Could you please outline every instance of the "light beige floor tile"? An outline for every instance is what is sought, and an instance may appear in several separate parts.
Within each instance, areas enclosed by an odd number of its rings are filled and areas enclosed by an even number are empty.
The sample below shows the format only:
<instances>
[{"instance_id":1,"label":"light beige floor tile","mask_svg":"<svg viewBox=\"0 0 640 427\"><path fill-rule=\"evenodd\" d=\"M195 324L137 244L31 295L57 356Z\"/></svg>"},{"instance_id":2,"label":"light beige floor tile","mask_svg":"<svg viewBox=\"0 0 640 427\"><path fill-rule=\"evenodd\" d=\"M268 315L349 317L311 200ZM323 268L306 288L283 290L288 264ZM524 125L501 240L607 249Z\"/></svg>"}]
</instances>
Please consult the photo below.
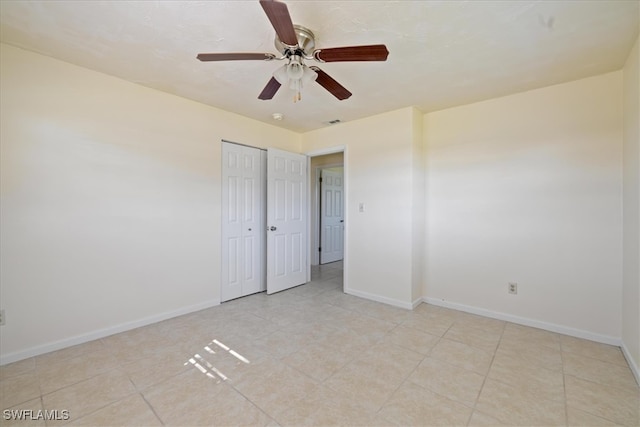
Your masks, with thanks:
<instances>
[{"instance_id":1,"label":"light beige floor tile","mask_svg":"<svg viewBox=\"0 0 640 427\"><path fill-rule=\"evenodd\" d=\"M8 364L6 365L0 366L0 381L14 376L25 374L29 372L34 370L36 366L35 362L35 358L30 358Z\"/></svg>"},{"instance_id":2,"label":"light beige floor tile","mask_svg":"<svg viewBox=\"0 0 640 427\"><path fill-rule=\"evenodd\" d=\"M37 375L32 370L27 373L10 377L6 379L0 380L0 403L1 409L5 409L27 401L39 398L41 393L39 385L39 380Z\"/></svg>"},{"instance_id":3,"label":"light beige floor tile","mask_svg":"<svg viewBox=\"0 0 640 427\"><path fill-rule=\"evenodd\" d=\"M120 365L121 360L109 352L89 352L54 363L48 364L39 364L37 368L39 375L41 391L43 395L48 394L54 391L70 385L75 384L116 368Z\"/></svg>"},{"instance_id":4,"label":"light beige floor tile","mask_svg":"<svg viewBox=\"0 0 640 427\"><path fill-rule=\"evenodd\" d=\"M563 352L573 353L626 367L629 367L619 347L609 345L573 337L562 335L560 339Z\"/></svg>"},{"instance_id":5,"label":"light beige floor tile","mask_svg":"<svg viewBox=\"0 0 640 427\"><path fill-rule=\"evenodd\" d=\"M567 406L567 426L584 427L616 426L617 424L608 420L598 417L577 409Z\"/></svg>"},{"instance_id":6,"label":"light beige floor tile","mask_svg":"<svg viewBox=\"0 0 640 427\"><path fill-rule=\"evenodd\" d=\"M517 358L529 364L544 368L561 372L563 368L562 359L562 354L559 348L555 348L548 346L527 341L524 339L507 337L503 335L498 347L496 354Z\"/></svg>"},{"instance_id":7,"label":"light beige floor tile","mask_svg":"<svg viewBox=\"0 0 640 427\"><path fill-rule=\"evenodd\" d=\"M371 317L388 322L399 324L403 322L412 311L376 302L365 300L365 303L358 307L356 311Z\"/></svg>"},{"instance_id":8,"label":"light beige floor tile","mask_svg":"<svg viewBox=\"0 0 640 427\"><path fill-rule=\"evenodd\" d=\"M459 325L466 326L485 331L500 334L502 334L506 324L505 321L463 312L456 312L456 319L455 323Z\"/></svg>"},{"instance_id":9,"label":"light beige floor tile","mask_svg":"<svg viewBox=\"0 0 640 427\"><path fill-rule=\"evenodd\" d=\"M294 339L302 338L312 343L317 343L336 331L336 328L323 322L317 322L313 322L295 323L279 327L279 331L286 333Z\"/></svg>"},{"instance_id":10,"label":"light beige floor tile","mask_svg":"<svg viewBox=\"0 0 640 427\"><path fill-rule=\"evenodd\" d=\"M383 338L386 334L397 326L397 324L364 315L355 315L344 323L344 327L350 329L372 344Z\"/></svg>"},{"instance_id":11,"label":"light beige floor tile","mask_svg":"<svg viewBox=\"0 0 640 427\"><path fill-rule=\"evenodd\" d=\"M485 378L484 376L476 373L447 363L443 361L426 357L410 376L409 380L414 383L445 397L473 407L478 396Z\"/></svg>"},{"instance_id":12,"label":"light beige floor tile","mask_svg":"<svg viewBox=\"0 0 640 427\"><path fill-rule=\"evenodd\" d=\"M329 377L352 360L352 356L348 353L329 347L319 344L314 344L305 348L282 359L283 362L295 368L299 371L318 381L323 381Z\"/></svg>"},{"instance_id":13,"label":"light beige floor tile","mask_svg":"<svg viewBox=\"0 0 640 427\"><path fill-rule=\"evenodd\" d=\"M0 417L0 427L44 427L46 423L45 419L38 414L43 410L41 400L42 399L39 398L8 408L8 413L3 410L3 416Z\"/></svg>"},{"instance_id":14,"label":"light beige floor tile","mask_svg":"<svg viewBox=\"0 0 640 427\"><path fill-rule=\"evenodd\" d=\"M1 367L2 390L12 390L11 398L30 399L11 408L71 410L72 421L80 425L296 425L466 425L537 424L606 425L610 422L638 426L639 390L629 382L630 372L618 348L426 304L410 312L343 293L340 269L314 268L324 279L274 295L259 294L78 346Z\"/></svg>"},{"instance_id":15,"label":"light beige floor tile","mask_svg":"<svg viewBox=\"0 0 640 427\"><path fill-rule=\"evenodd\" d=\"M316 296L325 290L317 286L313 286L309 283L291 289L289 293L306 299L308 298L312 298Z\"/></svg>"},{"instance_id":16,"label":"light beige floor tile","mask_svg":"<svg viewBox=\"0 0 640 427\"><path fill-rule=\"evenodd\" d=\"M630 388L637 391L638 387L632 372L627 366L618 365L570 353L563 353L564 371L567 374L584 379L605 385Z\"/></svg>"},{"instance_id":17,"label":"light beige floor tile","mask_svg":"<svg viewBox=\"0 0 640 427\"><path fill-rule=\"evenodd\" d=\"M506 323L502 338L523 344L523 345L541 347L547 347L553 350L560 350L560 334L522 325L518 325L513 323Z\"/></svg>"},{"instance_id":18,"label":"light beige floor tile","mask_svg":"<svg viewBox=\"0 0 640 427\"><path fill-rule=\"evenodd\" d=\"M172 378L161 384L152 387L143 393L148 402L165 425L185 426L208 425L265 425L271 420L243 396L223 382L217 382L195 371L191 371Z\"/></svg>"},{"instance_id":19,"label":"light beige floor tile","mask_svg":"<svg viewBox=\"0 0 640 427\"><path fill-rule=\"evenodd\" d=\"M170 418L165 425L185 426L183 425L220 426L267 426L272 420L266 414L234 389L227 386L223 386L220 392L216 394L215 399L202 402L202 406L197 410L188 414L182 414L176 419Z\"/></svg>"},{"instance_id":20,"label":"light beige floor tile","mask_svg":"<svg viewBox=\"0 0 640 427\"><path fill-rule=\"evenodd\" d=\"M588 413L622 425L635 426L640 425L640 392L628 388L624 389L603 385L588 381L569 375L565 375L566 400L567 406L581 410Z\"/></svg>"},{"instance_id":21,"label":"light beige floor tile","mask_svg":"<svg viewBox=\"0 0 640 427\"><path fill-rule=\"evenodd\" d=\"M140 395L136 394L119 401L70 423L70 425L79 426L100 426L104 427L109 426L158 426L163 425Z\"/></svg>"},{"instance_id":22,"label":"light beige floor tile","mask_svg":"<svg viewBox=\"0 0 640 427\"><path fill-rule=\"evenodd\" d=\"M213 341L207 348L215 352L212 354L205 349L193 354L193 357L189 359L189 364L197 369L196 363L216 377L220 378L232 385L236 385L242 382L261 375L265 370L269 370L275 361L271 356L253 348L243 346L235 347L229 347L229 351L225 351L224 349L217 346Z\"/></svg>"},{"instance_id":23,"label":"light beige floor tile","mask_svg":"<svg viewBox=\"0 0 640 427\"><path fill-rule=\"evenodd\" d=\"M163 381L168 378L190 369L192 365L186 362L193 356L188 353L176 347L172 347L151 356L123 365L121 369L128 374L131 380L138 390L140 390Z\"/></svg>"},{"instance_id":24,"label":"light beige floor tile","mask_svg":"<svg viewBox=\"0 0 640 427\"><path fill-rule=\"evenodd\" d=\"M364 338L354 331L346 328L339 328L327 334L324 338L317 339L315 343L339 350L351 354L358 354L363 352L372 346L371 345L368 339Z\"/></svg>"},{"instance_id":25,"label":"light beige floor tile","mask_svg":"<svg viewBox=\"0 0 640 427\"><path fill-rule=\"evenodd\" d=\"M492 354L465 344L443 338L438 343L431 351L430 357L447 362L456 366L473 371L482 375L486 375L490 367L493 356Z\"/></svg>"},{"instance_id":26,"label":"light beige floor tile","mask_svg":"<svg viewBox=\"0 0 640 427\"><path fill-rule=\"evenodd\" d=\"M68 359L94 352L104 352L108 350L100 340L89 341L89 342L73 346L41 355L36 357L36 365L40 367L61 362Z\"/></svg>"},{"instance_id":27,"label":"light beige floor tile","mask_svg":"<svg viewBox=\"0 0 640 427\"><path fill-rule=\"evenodd\" d=\"M283 426L310 426L355 425L372 426L379 424L376 419L373 413L368 411L362 406L356 403L352 396L343 395L335 391L323 386L319 386L312 392L294 406L279 414L278 422Z\"/></svg>"},{"instance_id":28,"label":"light beige floor tile","mask_svg":"<svg viewBox=\"0 0 640 427\"><path fill-rule=\"evenodd\" d=\"M455 310L426 303L421 303L411 312L421 315L425 315L427 316L436 315L440 317L448 317L454 320L457 318L460 312Z\"/></svg>"},{"instance_id":29,"label":"light beige floor tile","mask_svg":"<svg viewBox=\"0 0 640 427\"><path fill-rule=\"evenodd\" d=\"M282 331L277 331L261 339L254 342L254 346L260 350L270 354L273 357L278 358L282 358L301 350L313 342L303 337L300 337L296 340L292 340L290 335Z\"/></svg>"},{"instance_id":30,"label":"light beige floor tile","mask_svg":"<svg viewBox=\"0 0 640 427\"><path fill-rule=\"evenodd\" d=\"M278 421L277 415L290 407L310 393L317 387L318 382L303 374L291 367L279 361L272 364L268 370L264 370L261 375L240 383L236 387L241 393L268 415Z\"/></svg>"},{"instance_id":31,"label":"light beige floor tile","mask_svg":"<svg viewBox=\"0 0 640 427\"><path fill-rule=\"evenodd\" d=\"M387 423L381 423L378 417L361 409L351 409L342 411L338 411L333 408L328 408L325 410L318 410L311 414L311 416L307 418L306 423L310 426L368 426L372 427L385 425Z\"/></svg>"},{"instance_id":32,"label":"light beige floor tile","mask_svg":"<svg viewBox=\"0 0 640 427\"><path fill-rule=\"evenodd\" d=\"M110 404L122 399L135 393L135 388L125 373L120 371L112 371L43 396L43 407L47 410L68 410L70 416L69 423L78 419Z\"/></svg>"},{"instance_id":33,"label":"light beige floor tile","mask_svg":"<svg viewBox=\"0 0 640 427\"><path fill-rule=\"evenodd\" d=\"M467 323L462 323L456 322L448 330L443 337L451 340L461 342L470 346L481 349L489 353L495 352L501 337L502 331L500 330L487 330L481 329L475 326L472 326Z\"/></svg>"},{"instance_id":34,"label":"light beige floor tile","mask_svg":"<svg viewBox=\"0 0 640 427\"><path fill-rule=\"evenodd\" d=\"M424 389L412 383L408 382L403 384L391 397L385 404L379 412L379 416L392 425L413 426L425 425L428 421L428 425L441 426L466 425L471 415L472 409L461 404L450 400Z\"/></svg>"},{"instance_id":35,"label":"light beige floor tile","mask_svg":"<svg viewBox=\"0 0 640 427\"><path fill-rule=\"evenodd\" d=\"M495 418L485 414L475 409L470 419L468 426L473 427L488 427L504 425L512 425L510 424L504 423L499 420Z\"/></svg>"},{"instance_id":36,"label":"light beige floor tile","mask_svg":"<svg viewBox=\"0 0 640 427\"><path fill-rule=\"evenodd\" d=\"M505 423L516 425L536 425L553 426L566 425L565 403L549 400L521 388L507 385L487 377L476 406L476 409Z\"/></svg>"},{"instance_id":37,"label":"light beige floor tile","mask_svg":"<svg viewBox=\"0 0 640 427\"><path fill-rule=\"evenodd\" d=\"M447 314L438 314L428 313L422 314L412 313L403 321L402 326L419 330L432 335L440 337L445 334L450 327L454 324L455 318L454 316Z\"/></svg>"},{"instance_id":38,"label":"light beige floor tile","mask_svg":"<svg viewBox=\"0 0 640 427\"><path fill-rule=\"evenodd\" d=\"M152 356L165 347L172 344L165 336L160 333L160 327L151 325L145 327L136 329L107 337L102 339L103 344L108 348L107 353L98 353L96 354L102 355L107 354L107 358L116 359L122 364L135 361L145 357ZM95 355L95 353L90 353L89 356ZM68 359L73 360L78 358Z\"/></svg>"},{"instance_id":39,"label":"light beige floor tile","mask_svg":"<svg viewBox=\"0 0 640 427\"><path fill-rule=\"evenodd\" d=\"M377 372L365 367L352 363L343 368L322 384L327 387L341 394L350 396L356 401L362 404L367 410L375 412L381 408L397 388L402 381L402 378L393 378L389 379L385 378Z\"/></svg>"},{"instance_id":40,"label":"light beige floor tile","mask_svg":"<svg viewBox=\"0 0 640 427\"><path fill-rule=\"evenodd\" d=\"M416 352L395 345L391 345L385 342L381 342L362 353L361 357L354 360L352 364L369 370L386 381L399 383L405 379L418 365L424 358L424 356Z\"/></svg>"},{"instance_id":41,"label":"light beige floor tile","mask_svg":"<svg viewBox=\"0 0 640 427\"><path fill-rule=\"evenodd\" d=\"M392 330L389 334L390 341L397 345L422 354L424 355L428 354L440 338L438 337L419 330L407 327L401 325Z\"/></svg>"},{"instance_id":42,"label":"light beige floor tile","mask_svg":"<svg viewBox=\"0 0 640 427\"><path fill-rule=\"evenodd\" d=\"M183 425L188 425L192 419L199 417L200 412L208 410L225 384L220 381L209 377L197 370L193 369L148 388L141 393L164 424L179 423L181 419Z\"/></svg>"},{"instance_id":43,"label":"light beige floor tile","mask_svg":"<svg viewBox=\"0 0 640 427\"><path fill-rule=\"evenodd\" d=\"M501 354L497 354L494 358L488 377L524 390L534 393L540 397L553 400L564 402L565 397L564 388L564 379L561 371L556 371L543 368L530 364L525 360Z\"/></svg>"}]
</instances>

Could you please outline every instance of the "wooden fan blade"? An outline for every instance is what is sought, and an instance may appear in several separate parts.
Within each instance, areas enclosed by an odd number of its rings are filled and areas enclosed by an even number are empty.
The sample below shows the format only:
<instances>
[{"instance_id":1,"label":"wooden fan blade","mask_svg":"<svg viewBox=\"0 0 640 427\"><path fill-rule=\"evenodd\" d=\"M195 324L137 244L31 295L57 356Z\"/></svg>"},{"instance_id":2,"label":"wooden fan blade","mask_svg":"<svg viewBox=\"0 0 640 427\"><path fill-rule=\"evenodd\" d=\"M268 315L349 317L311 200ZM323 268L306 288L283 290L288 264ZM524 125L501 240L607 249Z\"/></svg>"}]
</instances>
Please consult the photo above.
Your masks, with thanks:
<instances>
[{"instance_id":1,"label":"wooden fan blade","mask_svg":"<svg viewBox=\"0 0 640 427\"><path fill-rule=\"evenodd\" d=\"M315 50L314 57L321 62L334 62L357 61L386 61L389 53L385 45L379 44L381 45L373 45L353 46L333 48Z\"/></svg>"},{"instance_id":2,"label":"wooden fan blade","mask_svg":"<svg viewBox=\"0 0 640 427\"><path fill-rule=\"evenodd\" d=\"M270 53L201 53L196 56L201 61L222 61L245 60L263 60L267 61L275 59L275 55Z\"/></svg>"},{"instance_id":3,"label":"wooden fan blade","mask_svg":"<svg viewBox=\"0 0 640 427\"><path fill-rule=\"evenodd\" d=\"M260 0L260 3L276 32L281 42L290 46L296 46L298 43L294 27L286 4L273 0Z\"/></svg>"},{"instance_id":4,"label":"wooden fan blade","mask_svg":"<svg viewBox=\"0 0 640 427\"><path fill-rule=\"evenodd\" d=\"M335 80L322 70L315 66L311 66L310 68L317 73L316 82L322 86L339 100L343 100L348 98L353 94L350 92Z\"/></svg>"},{"instance_id":5,"label":"wooden fan blade","mask_svg":"<svg viewBox=\"0 0 640 427\"><path fill-rule=\"evenodd\" d=\"M272 77L258 97L259 99L264 100L268 100L272 99L280 87L282 85L273 77Z\"/></svg>"}]
</instances>

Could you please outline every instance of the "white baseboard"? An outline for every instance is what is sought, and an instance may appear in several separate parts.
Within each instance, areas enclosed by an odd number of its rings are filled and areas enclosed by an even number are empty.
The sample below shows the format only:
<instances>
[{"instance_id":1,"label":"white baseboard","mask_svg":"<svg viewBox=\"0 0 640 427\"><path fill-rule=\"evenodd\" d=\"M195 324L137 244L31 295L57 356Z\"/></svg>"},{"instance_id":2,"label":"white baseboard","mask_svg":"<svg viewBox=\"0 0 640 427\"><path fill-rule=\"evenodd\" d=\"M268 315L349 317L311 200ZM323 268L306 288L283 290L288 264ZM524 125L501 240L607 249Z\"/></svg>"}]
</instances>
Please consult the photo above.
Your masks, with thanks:
<instances>
[{"instance_id":1,"label":"white baseboard","mask_svg":"<svg viewBox=\"0 0 640 427\"><path fill-rule=\"evenodd\" d=\"M109 336L118 333L130 330L201 310L216 306L220 304L220 300L210 300L201 303L175 310L120 324L110 327L75 336L57 341L40 345L23 350L7 354L0 356L0 366L53 351L84 343Z\"/></svg>"},{"instance_id":2,"label":"white baseboard","mask_svg":"<svg viewBox=\"0 0 640 427\"><path fill-rule=\"evenodd\" d=\"M386 304L405 309L410 310L414 307L412 303L385 297L345 287L344 290L345 293L366 299Z\"/></svg>"},{"instance_id":3,"label":"white baseboard","mask_svg":"<svg viewBox=\"0 0 640 427\"><path fill-rule=\"evenodd\" d=\"M512 315L508 314L461 304L434 298L425 297L421 300L429 304L457 310L505 321L558 333L584 339L616 346L621 346L622 342L620 337L613 337L573 328L565 326Z\"/></svg>"},{"instance_id":4,"label":"white baseboard","mask_svg":"<svg viewBox=\"0 0 640 427\"><path fill-rule=\"evenodd\" d=\"M623 341L621 345L622 352L625 357L630 368L633 373L637 383L640 387L640 369L637 364L636 362L631 355L630 351L628 349Z\"/></svg>"}]
</instances>

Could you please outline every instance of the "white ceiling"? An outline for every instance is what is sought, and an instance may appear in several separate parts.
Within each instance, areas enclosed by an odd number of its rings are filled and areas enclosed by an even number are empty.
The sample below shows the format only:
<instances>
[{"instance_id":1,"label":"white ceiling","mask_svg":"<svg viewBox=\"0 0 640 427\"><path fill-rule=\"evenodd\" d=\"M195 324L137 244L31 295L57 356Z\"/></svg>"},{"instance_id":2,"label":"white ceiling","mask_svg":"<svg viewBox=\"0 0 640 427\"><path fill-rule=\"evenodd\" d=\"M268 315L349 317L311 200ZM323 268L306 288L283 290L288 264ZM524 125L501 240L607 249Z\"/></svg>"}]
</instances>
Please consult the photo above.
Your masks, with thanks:
<instances>
[{"instance_id":1,"label":"white ceiling","mask_svg":"<svg viewBox=\"0 0 640 427\"><path fill-rule=\"evenodd\" d=\"M276 52L273 45L274 31L257 1L11 1L1 0L0 5L1 41L146 86L188 98L232 112L300 132L327 126L324 122L334 119L348 121L412 105L426 112L568 81L620 69L638 34L640 4L637 0L560 1L287 1L293 23L307 27L316 34L316 48L385 43L390 52L387 62L367 62L317 64L354 94L349 100L339 101L317 84L304 88L302 101L294 104L291 92L282 87L272 101L260 101L257 97L275 69L283 64L276 61L242 61L202 63L195 58L199 52ZM273 112L284 113L285 119L278 123L271 118Z\"/></svg>"}]
</instances>

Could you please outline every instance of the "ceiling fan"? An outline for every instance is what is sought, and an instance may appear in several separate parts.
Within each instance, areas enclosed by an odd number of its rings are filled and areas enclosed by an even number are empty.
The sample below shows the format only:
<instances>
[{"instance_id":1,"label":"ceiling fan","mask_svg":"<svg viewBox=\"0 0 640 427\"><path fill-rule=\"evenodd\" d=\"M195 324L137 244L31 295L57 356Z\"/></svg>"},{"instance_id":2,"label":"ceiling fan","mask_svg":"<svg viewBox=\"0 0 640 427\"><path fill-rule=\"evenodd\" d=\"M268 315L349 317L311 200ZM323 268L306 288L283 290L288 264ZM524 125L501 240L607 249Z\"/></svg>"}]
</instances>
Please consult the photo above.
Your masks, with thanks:
<instances>
[{"instance_id":1,"label":"ceiling fan","mask_svg":"<svg viewBox=\"0 0 640 427\"><path fill-rule=\"evenodd\" d=\"M343 100L348 98L353 94L317 66L306 66L304 60L314 60L321 63L330 62L365 61L386 61L389 53L384 44L372 45L352 46L321 49L315 49L315 36L308 28L293 24L286 4L275 0L260 0L260 3L276 32L275 45L281 56L270 53L201 53L196 56L201 61L264 60L286 60L286 64L275 71L272 77L258 97L262 100L272 99L282 84L287 84L294 92L294 103L302 98L300 94L303 85L314 80L338 99Z\"/></svg>"}]
</instances>

